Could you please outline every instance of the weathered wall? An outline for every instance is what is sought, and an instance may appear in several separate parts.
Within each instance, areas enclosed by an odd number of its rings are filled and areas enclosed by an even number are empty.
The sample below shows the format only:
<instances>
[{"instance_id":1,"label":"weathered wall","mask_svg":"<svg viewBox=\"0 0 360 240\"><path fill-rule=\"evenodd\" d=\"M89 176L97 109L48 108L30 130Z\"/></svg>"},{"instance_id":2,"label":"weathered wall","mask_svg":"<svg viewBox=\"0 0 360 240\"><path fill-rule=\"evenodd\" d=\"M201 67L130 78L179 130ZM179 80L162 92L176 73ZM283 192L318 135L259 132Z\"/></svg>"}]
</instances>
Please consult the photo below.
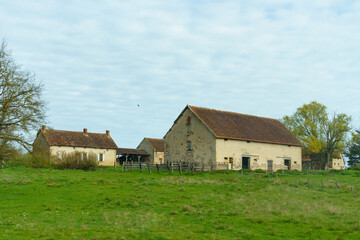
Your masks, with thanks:
<instances>
[{"instance_id":1,"label":"weathered wall","mask_svg":"<svg viewBox=\"0 0 360 240\"><path fill-rule=\"evenodd\" d=\"M144 138L137 148L137 149L141 149L148 153L150 156L149 155L148 160L150 164L154 164L154 151L152 147L150 145L146 140L145 138Z\"/></svg>"},{"instance_id":2,"label":"weathered wall","mask_svg":"<svg viewBox=\"0 0 360 240\"><path fill-rule=\"evenodd\" d=\"M46 140L44 136L40 131L37 137L34 141L33 146L33 150L34 154L38 155L42 155L46 157L49 157L50 151L50 147Z\"/></svg>"},{"instance_id":3,"label":"weathered wall","mask_svg":"<svg viewBox=\"0 0 360 240\"><path fill-rule=\"evenodd\" d=\"M208 163L212 161L215 165L215 138L213 135L199 119L188 109L186 109L164 138L164 148L165 162L172 161L192 161ZM187 141L191 141L192 150L187 152ZM187 119L189 116L191 120L191 124L187 123Z\"/></svg>"},{"instance_id":4,"label":"weathered wall","mask_svg":"<svg viewBox=\"0 0 360 240\"><path fill-rule=\"evenodd\" d=\"M332 169L341 170L341 169L345 169L345 166L344 161L341 157L340 159L332 159Z\"/></svg>"},{"instance_id":5,"label":"weathered wall","mask_svg":"<svg viewBox=\"0 0 360 240\"><path fill-rule=\"evenodd\" d=\"M100 166L113 166L116 159L116 150L114 149L100 149L92 148L74 147L56 146L52 146L51 145L50 150L51 155L58 157L58 152L62 152L63 154L67 154L75 152L88 153L93 153L97 155L100 154L104 154L104 161L99 163Z\"/></svg>"},{"instance_id":6,"label":"weathered wall","mask_svg":"<svg viewBox=\"0 0 360 240\"><path fill-rule=\"evenodd\" d=\"M232 167L234 170L242 168L242 157L250 157L250 169L267 169L267 160L273 160L273 171L276 171L280 169L287 169L287 166L284 165L284 159L288 159L291 160L291 169L301 171L301 147L297 147L293 146L274 144L242 141L234 140L216 139L216 162L221 164L222 163L226 163L232 156L234 163ZM227 157L227 160L224 158Z\"/></svg>"},{"instance_id":7,"label":"weathered wall","mask_svg":"<svg viewBox=\"0 0 360 240\"><path fill-rule=\"evenodd\" d=\"M164 163L164 152L155 152L154 155L154 161L155 165L156 163L161 164L159 163Z\"/></svg>"}]
</instances>

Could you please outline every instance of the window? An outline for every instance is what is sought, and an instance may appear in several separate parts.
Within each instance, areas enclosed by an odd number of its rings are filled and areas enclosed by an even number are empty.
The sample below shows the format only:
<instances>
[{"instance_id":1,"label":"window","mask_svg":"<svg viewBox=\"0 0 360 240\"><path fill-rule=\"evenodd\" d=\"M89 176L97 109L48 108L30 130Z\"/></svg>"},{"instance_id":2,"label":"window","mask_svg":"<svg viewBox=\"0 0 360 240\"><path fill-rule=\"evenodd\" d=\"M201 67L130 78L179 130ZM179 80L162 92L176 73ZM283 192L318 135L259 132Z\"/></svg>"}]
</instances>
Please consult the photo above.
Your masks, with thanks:
<instances>
[{"instance_id":1,"label":"window","mask_svg":"<svg viewBox=\"0 0 360 240\"><path fill-rule=\"evenodd\" d=\"M187 151L192 151L191 145L191 141L187 141L186 143Z\"/></svg>"},{"instance_id":2,"label":"window","mask_svg":"<svg viewBox=\"0 0 360 240\"><path fill-rule=\"evenodd\" d=\"M58 159L62 159L62 152L58 152Z\"/></svg>"},{"instance_id":3,"label":"window","mask_svg":"<svg viewBox=\"0 0 360 240\"><path fill-rule=\"evenodd\" d=\"M187 124L191 124L191 118L192 117L188 116L186 122L187 120Z\"/></svg>"},{"instance_id":4,"label":"window","mask_svg":"<svg viewBox=\"0 0 360 240\"><path fill-rule=\"evenodd\" d=\"M104 160L104 154L98 154L98 160L99 162L103 162Z\"/></svg>"}]
</instances>

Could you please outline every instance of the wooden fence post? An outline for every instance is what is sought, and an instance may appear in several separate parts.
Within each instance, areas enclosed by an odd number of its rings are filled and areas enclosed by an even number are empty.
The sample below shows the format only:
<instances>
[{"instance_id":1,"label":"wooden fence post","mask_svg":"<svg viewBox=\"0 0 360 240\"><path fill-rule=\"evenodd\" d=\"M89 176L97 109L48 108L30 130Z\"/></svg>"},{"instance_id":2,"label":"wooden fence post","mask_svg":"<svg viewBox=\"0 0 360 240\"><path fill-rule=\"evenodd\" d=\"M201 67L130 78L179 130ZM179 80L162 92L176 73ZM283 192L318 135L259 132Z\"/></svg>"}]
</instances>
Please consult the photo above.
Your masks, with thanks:
<instances>
[{"instance_id":1,"label":"wooden fence post","mask_svg":"<svg viewBox=\"0 0 360 240\"><path fill-rule=\"evenodd\" d=\"M118 170L116 168L116 161L114 161L114 171Z\"/></svg>"},{"instance_id":2,"label":"wooden fence post","mask_svg":"<svg viewBox=\"0 0 360 240\"><path fill-rule=\"evenodd\" d=\"M187 171L189 174L191 167L190 166L190 162L188 160L187 163Z\"/></svg>"},{"instance_id":3,"label":"wooden fence post","mask_svg":"<svg viewBox=\"0 0 360 240\"><path fill-rule=\"evenodd\" d=\"M181 160L179 163L179 174L182 175L182 169Z\"/></svg>"},{"instance_id":4,"label":"wooden fence post","mask_svg":"<svg viewBox=\"0 0 360 240\"><path fill-rule=\"evenodd\" d=\"M147 163L149 173L151 173L151 170L150 165L151 164Z\"/></svg>"},{"instance_id":5,"label":"wooden fence post","mask_svg":"<svg viewBox=\"0 0 360 240\"><path fill-rule=\"evenodd\" d=\"M195 171L194 166L194 162L192 162L192 175L194 175L194 169Z\"/></svg>"},{"instance_id":6,"label":"wooden fence post","mask_svg":"<svg viewBox=\"0 0 360 240\"><path fill-rule=\"evenodd\" d=\"M204 173L204 163L202 163L202 173Z\"/></svg>"},{"instance_id":7,"label":"wooden fence post","mask_svg":"<svg viewBox=\"0 0 360 240\"><path fill-rule=\"evenodd\" d=\"M170 166L171 164L171 173L173 173L173 162L172 160Z\"/></svg>"},{"instance_id":8,"label":"wooden fence post","mask_svg":"<svg viewBox=\"0 0 360 240\"><path fill-rule=\"evenodd\" d=\"M133 159L131 162L131 172L133 172Z\"/></svg>"},{"instance_id":9,"label":"wooden fence post","mask_svg":"<svg viewBox=\"0 0 360 240\"><path fill-rule=\"evenodd\" d=\"M167 166L169 173L171 173L170 166L169 162L168 161Z\"/></svg>"},{"instance_id":10,"label":"wooden fence post","mask_svg":"<svg viewBox=\"0 0 360 240\"><path fill-rule=\"evenodd\" d=\"M123 162L122 171L123 173L125 170L125 162Z\"/></svg>"},{"instance_id":11,"label":"wooden fence post","mask_svg":"<svg viewBox=\"0 0 360 240\"><path fill-rule=\"evenodd\" d=\"M338 181L336 181L336 193L338 193Z\"/></svg>"},{"instance_id":12,"label":"wooden fence post","mask_svg":"<svg viewBox=\"0 0 360 240\"><path fill-rule=\"evenodd\" d=\"M211 161L210 166L210 173L212 173L213 169L213 163Z\"/></svg>"},{"instance_id":13,"label":"wooden fence post","mask_svg":"<svg viewBox=\"0 0 360 240\"><path fill-rule=\"evenodd\" d=\"M142 166L140 161L139 160L139 164L140 174L142 171Z\"/></svg>"},{"instance_id":14,"label":"wooden fence post","mask_svg":"<svg viewBox=\"0 0 360 240\"><path fill-rule=\"evenodd\" d=\"M226 170L228 174L229 168L229 163L227 161L227 169Z\"/></svg>"},{"instance_id":15,"label":"wooden fence post","mask_svg":"<svg viewBox=\"0 0 360 240\"><path fill-rule=\"evenodd\" d=\"M158 173L160 173L159 165L157 163L156 165Z\"/></svg>"}]
</instances>

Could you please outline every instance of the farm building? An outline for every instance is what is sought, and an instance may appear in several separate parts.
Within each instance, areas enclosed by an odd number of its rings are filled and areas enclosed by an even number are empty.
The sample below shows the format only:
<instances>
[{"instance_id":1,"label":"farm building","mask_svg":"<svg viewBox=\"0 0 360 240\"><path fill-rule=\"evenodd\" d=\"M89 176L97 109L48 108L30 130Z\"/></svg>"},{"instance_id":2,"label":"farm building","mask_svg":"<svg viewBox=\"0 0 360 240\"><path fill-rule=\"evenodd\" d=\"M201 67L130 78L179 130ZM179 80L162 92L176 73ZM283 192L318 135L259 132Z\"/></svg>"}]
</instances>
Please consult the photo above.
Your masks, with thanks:
<instances>
[{"instance_id":1,"label":"farm building","mask_svg":"<svg viewBox=\"0 0 360 240\"><path fill-rule=\"evenodd\" d=\"M33 144L33 152L36 154L41 154L50 158L52 156L62 159L67 154L76 152L81 153L82 158L88 157L92 153L97 155L100 166L113 166L116 159L116 154L117 146L111 137L108 130L104 133L89 133L85 127L82 132L69 131L46 129L46 126L42 126L42 128L38 131L37 136Z\"/></svg>"},{"instance_id":2,"label":"farm building","mask_svg":"<svg viewBox=\"0 0 360 240\"><path fill-rule=\"evenodd\" d=\"M129 162L133 161L138 162L144 162L148 161L150 154L141 149L122 148L118 148L116 152L116 159L119 164L123 164L125 162Z\"/></svg>"},{"instance_id":3,"label":"farm building","mask_svg":"<svg viewBox=\"0 0 360 240\"><path fill-rule=\"evenodd\" d=\"M244 169L260 169L274 171L281 169L301 170L301 154L302 144L291 132L282 125L280 121L273 119L242 114L238 113L203 108L187 105L175 121L173 125L164 137L165 162L172 161L193 161L203 163L212 163L219 169L225 166L235 170Z\"/></svg>"},{"instance_id":4,"label":"farm building","mask_svg":"<svg viewBox=\"0 0 360 240\"><path fill-rule=\"evenodd\" d=\"M164 141L163 139L145 138L141 141L141 142L137 148L137 149L141 149L145 151L149 154L148 162L152 164L160 164L164 163Z\"/></svg>"},{"instance_id":5,"label":"farm building","mask_svg":"<svg viewBox=\"0 0 360 240\"><path fill-rule=\"evenodd\" d=\"M322 163L320 158L322 157L323 159L327 156L323 155L318 157L315 153L313 156L309 155L304 155L302 158L302 163L303 169L312 170L321 170L322 168ZM342 170L346 169L346 164L344 159L341 153L339 152L334 152L331 157L330 161L325 168L325 169L329 169Z\"/></svg>"}]
</instances>

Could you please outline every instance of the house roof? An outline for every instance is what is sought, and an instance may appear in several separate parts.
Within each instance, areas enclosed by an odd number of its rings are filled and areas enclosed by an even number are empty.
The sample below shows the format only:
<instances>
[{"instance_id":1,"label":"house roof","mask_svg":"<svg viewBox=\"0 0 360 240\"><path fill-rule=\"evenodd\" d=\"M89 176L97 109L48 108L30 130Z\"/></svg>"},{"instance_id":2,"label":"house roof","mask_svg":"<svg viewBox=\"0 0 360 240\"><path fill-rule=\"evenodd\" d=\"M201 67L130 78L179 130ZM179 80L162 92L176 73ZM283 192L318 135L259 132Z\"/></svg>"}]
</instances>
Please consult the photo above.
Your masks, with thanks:
<instances>
[{"instance_id":1,"label":"house roof","mask_svg":"<svg viewBox=\"0 0 360 240\"><path fill-rule=\"evenodd\" d=\"M154 151L159 152L164 152L164 140L162 139L146 138L144 138L150 145L153 149Z\"/></svg>"},{"instance_id":2,"label":"house roof","mask_svg":"<svg viewBox=\"0 0 360 240\"><path fill-rule=\"evenodd\" d=\"M41 132L50 146L59 146L82 147L94 148L109 149L117 149L117 145L115 143L112 138L105 133L90 133L84 134L84 132L67 131L59 130L54 130L48 129L46 130L40 129L38 134Z\"/></svg>"},{"instance_id":3,"label":"house roof","mask_svg":"<svg viewBox=\"0 0 360 240\"><path fill-rule=\"evenodd\" d=\"M123 148L119 148L118 147L116 155L117 154L118 155L129 154L138 155L142 155L149 156L149 154L145 151L141 149L135 149Z\"/></svg>"},{"instance_id":4,"label":"house roof","mask_svg":"<svg viewBox=\"0 0 360 240\"><path fill-rule=\"evenodd\" d=\"M196 115L199 119L210 131L217 138L230 139L248 141L270 143L298 146L302 146L302 144L279 120L243 114L233 112L223 111L199 107L187 105L182 113L188 108Z\"/></svg>"}]
</instances>

